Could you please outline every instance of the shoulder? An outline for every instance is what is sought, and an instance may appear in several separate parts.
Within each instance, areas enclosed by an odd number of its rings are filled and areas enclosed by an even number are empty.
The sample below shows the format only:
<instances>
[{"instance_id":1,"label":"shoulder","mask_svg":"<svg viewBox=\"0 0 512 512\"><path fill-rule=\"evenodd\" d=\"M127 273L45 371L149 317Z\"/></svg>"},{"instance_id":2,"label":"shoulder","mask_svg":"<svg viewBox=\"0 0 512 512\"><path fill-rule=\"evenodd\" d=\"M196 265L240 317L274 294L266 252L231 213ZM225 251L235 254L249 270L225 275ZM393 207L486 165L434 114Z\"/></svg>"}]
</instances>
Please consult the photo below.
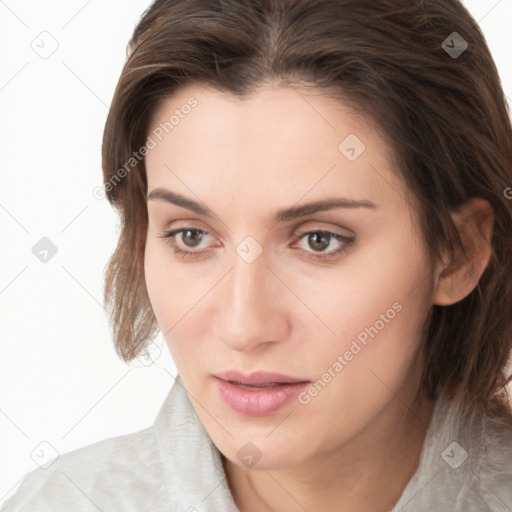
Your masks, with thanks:
<instances>
[{"instance_id":1,"label":"shoulder","mask_svg":"<svg viewBox=\"0 0 512 512\"><path fill-rule=\"evenodd\" d=\"M418 467L392 512L425 512L433 510L463 510L467 512L512 512L512 423L506 420L485 415L478 417L460 402L439 398L436 404L435 411L425 439Z\"/></svg>"},{"instance_id":2,"label":"shoulder","mask_svg":"<svg viewBox=\"0 0 512 512\"><path fill-rule=\"evenodd\" d=\"M164 470L152 427L131 434L110 438L58 456L46 469L38 468L26 476L13 496L0 508L4 512L37 512L50 511L54 512L71 510L79 512L105 510L121 510L126 511L146 509L151 510L160 510L157 506L153 507L148 501L148 496L163 498L159 492ZM144 497L144 503L137 503ZM111 507L115 502L116 508Z\"/></svg>"},{"instance_id":3,"label":"shoulder","mask_svg":"<svg viewBox=\"0 0 512 512\"><path fill-rule=\"evenodd\" d=\"M485 417L483 424L483 437L481 445L482 452L479 465L476 469L478 492L493 511L507 511L512 510L512 422L501 418L495 418Z\"/></svg>"}]
</instances>

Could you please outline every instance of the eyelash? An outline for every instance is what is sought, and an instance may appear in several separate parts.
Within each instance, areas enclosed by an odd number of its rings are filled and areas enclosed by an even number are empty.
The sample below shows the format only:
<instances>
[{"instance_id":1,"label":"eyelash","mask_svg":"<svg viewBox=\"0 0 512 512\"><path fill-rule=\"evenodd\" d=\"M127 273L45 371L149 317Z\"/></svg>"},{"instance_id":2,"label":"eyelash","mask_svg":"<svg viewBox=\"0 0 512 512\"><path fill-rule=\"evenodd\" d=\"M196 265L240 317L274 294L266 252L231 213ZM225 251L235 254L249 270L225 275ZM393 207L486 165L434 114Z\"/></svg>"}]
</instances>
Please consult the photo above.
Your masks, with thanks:
<instances>
[{"instance_id":1,"label":"eyelash","mask_svg":"<svg viewBox=\"0 0 512 512\"><path fill-rule=\"evenodd\" d=\"M303 238L313 234L318 234L327 235L330 239L333 238L338 241L344 243L341 247L333 251L326 253L309 253L308 259L325 261L333 259L350 249L355 241L355 237L346 237L342 235L325 230L313 230L302 233L298 236L294 243L298 242ZM180 233L189 232L200 233L204 236L210 234L207 231L194 228L180 228L172 231L165 231L159 234L157 238L164 238L171 246L173 252L183 258L192 260L197 259L213 248L199 251L188 251L177 246L175 237Z\"/></svg>"}]
</instances>

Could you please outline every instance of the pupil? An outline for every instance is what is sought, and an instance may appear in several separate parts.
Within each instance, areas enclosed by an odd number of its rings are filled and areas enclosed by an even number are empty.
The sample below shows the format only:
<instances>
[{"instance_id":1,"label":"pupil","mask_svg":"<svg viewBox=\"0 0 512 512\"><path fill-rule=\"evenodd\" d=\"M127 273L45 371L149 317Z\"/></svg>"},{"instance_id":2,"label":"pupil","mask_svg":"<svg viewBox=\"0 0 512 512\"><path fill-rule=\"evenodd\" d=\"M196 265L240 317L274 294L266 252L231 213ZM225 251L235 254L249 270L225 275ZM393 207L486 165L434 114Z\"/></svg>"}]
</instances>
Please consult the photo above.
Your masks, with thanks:
<instances>
[{"instance_id":1,"label":"pupil","mask_svg":"<svg viewBox=\"0 0 512 512\"><path fill-rule=\"evenodd\" d=\"M190 247L194 247L198 245L201 241L203 234L198 231L194 231L188 230L183 233L182 239L185 244L186 245Z\"/></svg>"},{"instance_id":2,"label":"pupil","mask_svg":"<svg viewBox=\"0 0 512 512\"><path fill-rule=\"evenodd\" d=\"M328 247L330 240L330 235L322 233L314 233L309 236L309 244L311 248L321 251Z\"/></svg>"}]
</instances>

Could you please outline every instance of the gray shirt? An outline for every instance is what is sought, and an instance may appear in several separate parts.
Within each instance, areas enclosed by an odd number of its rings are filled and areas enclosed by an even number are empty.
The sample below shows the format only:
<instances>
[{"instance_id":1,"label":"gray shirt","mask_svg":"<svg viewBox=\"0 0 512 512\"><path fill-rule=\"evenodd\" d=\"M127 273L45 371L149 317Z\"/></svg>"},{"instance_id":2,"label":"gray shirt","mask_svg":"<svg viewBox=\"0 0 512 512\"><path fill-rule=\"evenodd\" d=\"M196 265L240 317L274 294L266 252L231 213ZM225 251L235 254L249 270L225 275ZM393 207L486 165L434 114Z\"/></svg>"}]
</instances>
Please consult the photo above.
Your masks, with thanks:
<instances>
[{"instance_id":1,"label":"gray shirt","mask_svg":"<svg viewBox=\"0 0 512 512\"><path fill-rule=\"evenodd\" d=\"M155 512L239 512L232 498L225 475L220 454L201 424L178 376L152 427L127 435L107 439L59 456L47 469L40 468L27 475L14 495L1 509L6 512L117 512L151 511ZM512 512L512 427L503 421L489 418L477 421L455 404L450 405L441 397L436 401L430 427L425 439L418 468L391 512L461 511L466 512Z\"/></svg>"}]
</instances>

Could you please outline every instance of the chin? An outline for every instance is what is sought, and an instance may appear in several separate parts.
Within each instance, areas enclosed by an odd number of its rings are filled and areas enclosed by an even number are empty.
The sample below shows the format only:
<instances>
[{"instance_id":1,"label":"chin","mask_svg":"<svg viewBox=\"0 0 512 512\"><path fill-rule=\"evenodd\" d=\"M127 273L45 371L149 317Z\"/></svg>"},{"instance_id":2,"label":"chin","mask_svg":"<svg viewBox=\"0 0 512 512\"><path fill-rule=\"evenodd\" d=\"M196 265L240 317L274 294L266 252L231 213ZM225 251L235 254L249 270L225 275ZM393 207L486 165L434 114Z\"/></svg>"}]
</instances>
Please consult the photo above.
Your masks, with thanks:
<instances>
[{"instance_id":1,"label":"chin","mask_svg":"<svg viewBox=\"0 0 512 512\"><path fill-rule=\"evenodd\" d=\"M228 448L220 450L224 457L228 459L234 464L244 469L251 470L275 470L289 468L301 464L308 458L308 454L298 452L293 445L285 448L281 445L267 441L265 442L231 442Z\"/></svg>"}]
</instances>

